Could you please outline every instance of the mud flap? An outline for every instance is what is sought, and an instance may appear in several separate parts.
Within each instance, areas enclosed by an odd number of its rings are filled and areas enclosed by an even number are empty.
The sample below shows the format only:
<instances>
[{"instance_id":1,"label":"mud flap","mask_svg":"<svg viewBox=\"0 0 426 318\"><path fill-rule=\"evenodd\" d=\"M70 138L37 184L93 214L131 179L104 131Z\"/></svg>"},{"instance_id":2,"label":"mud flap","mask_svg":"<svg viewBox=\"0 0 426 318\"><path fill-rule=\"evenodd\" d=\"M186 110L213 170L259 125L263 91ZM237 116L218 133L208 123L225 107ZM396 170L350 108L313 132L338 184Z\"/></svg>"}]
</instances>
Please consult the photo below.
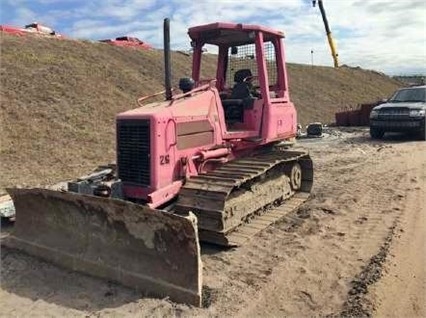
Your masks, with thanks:
<instances>
[{"instance_id":1,"label":"mud flap","mask_svg":"<svg viewBox=\"0 0 426 318\"><path fill-rule=\"evenodd\" d=\"M108 279L139 290L149 296L160 297L168 297L174 301L201 306L202 268L195 215L184 217L156 210L140 205L124 201L42 189L8 189L16 207L16 221L13 233L2 242L5 246L22 250L28 253L69 269Z\"/></svg>"}]
</instances>

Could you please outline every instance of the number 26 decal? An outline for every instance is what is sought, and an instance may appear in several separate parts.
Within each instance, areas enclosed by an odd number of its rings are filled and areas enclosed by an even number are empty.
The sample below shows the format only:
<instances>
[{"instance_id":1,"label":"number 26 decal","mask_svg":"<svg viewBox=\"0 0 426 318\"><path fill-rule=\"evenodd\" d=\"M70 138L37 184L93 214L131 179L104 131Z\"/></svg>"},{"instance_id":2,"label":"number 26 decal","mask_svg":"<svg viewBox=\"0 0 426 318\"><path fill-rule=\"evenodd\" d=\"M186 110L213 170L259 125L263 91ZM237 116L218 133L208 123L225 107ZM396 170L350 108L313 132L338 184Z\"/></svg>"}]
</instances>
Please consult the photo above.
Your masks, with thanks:
<instances>
[{"instance_id":1,"label":"number 26 decal","mask_svg":"<svg viewBox=\"0 0 426 318\"><path fill-rule=\"evenodd\" d=\"M160 165L170 164L168 163L170 163L170 159L169 155L161 155L160 158Z\"/></svg>"}]
</instances>

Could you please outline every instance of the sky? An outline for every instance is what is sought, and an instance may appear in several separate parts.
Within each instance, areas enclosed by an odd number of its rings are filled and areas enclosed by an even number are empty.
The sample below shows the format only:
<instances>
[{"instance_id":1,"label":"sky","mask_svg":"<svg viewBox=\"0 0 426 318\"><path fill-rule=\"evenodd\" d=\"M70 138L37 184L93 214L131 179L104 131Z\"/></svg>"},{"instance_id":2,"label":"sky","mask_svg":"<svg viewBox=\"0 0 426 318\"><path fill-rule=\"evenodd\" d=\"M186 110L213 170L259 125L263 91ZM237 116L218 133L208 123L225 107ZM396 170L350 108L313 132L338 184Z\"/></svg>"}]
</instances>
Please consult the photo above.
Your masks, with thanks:
<instances>
[{"instance_id":1,"label":"sky","mask_svg":"<svg viewBox=\"0 0 426 318\"><path fill-rule=\"evenodd\" d=\"M59 33L73 38L95 40L113 38L124 35L135 36L157 48L162 48L162 32L163 19L169 17L171 26L171 47L175 50L186 50L190 48L187 29L193 26L215 22L228 22L260 24L284 31L287 61L291 63L311 64L332 66L333 62L318 4L313 8L311 0L187 0L104 0L100 1L86 0L0 0L1 6L0 24L21 26L35 21L50 27ZM391 75L406 75L417 74L426 75L426 0L322 0L339 56L340 64L374 70Z\"/></svg>"}]
</instances>

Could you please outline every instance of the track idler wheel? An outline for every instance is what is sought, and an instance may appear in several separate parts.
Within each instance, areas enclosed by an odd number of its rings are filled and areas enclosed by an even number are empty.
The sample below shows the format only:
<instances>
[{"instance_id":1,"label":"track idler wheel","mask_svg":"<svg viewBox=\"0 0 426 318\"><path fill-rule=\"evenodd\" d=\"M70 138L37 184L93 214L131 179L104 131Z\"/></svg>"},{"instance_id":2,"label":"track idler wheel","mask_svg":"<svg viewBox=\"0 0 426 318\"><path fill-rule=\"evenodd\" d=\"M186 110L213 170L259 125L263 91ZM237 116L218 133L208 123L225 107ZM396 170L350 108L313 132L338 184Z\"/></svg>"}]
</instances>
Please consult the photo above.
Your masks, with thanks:
<instances>
[{"instance_id":1,"label":"track idler wheel","mask_svg":"<svg viewBox=\"0 0 426 318\"><path fill-rule=\"evenodd\" d=\"M300 164L296 162L289 168L287 174L290 179L290 185L293 191L294 190L298 190L301 188L302 180L302 170Z\"/></svg>"}]
</instances>

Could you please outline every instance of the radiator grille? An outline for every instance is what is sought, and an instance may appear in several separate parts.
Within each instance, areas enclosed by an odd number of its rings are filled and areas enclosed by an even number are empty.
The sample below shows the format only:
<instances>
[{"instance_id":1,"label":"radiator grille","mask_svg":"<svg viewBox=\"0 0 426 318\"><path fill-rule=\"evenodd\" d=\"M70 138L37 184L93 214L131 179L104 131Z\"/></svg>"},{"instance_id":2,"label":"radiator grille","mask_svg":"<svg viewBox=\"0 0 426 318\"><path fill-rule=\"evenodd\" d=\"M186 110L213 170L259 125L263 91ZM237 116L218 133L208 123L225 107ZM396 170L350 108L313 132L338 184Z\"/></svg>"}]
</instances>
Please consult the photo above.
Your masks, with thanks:
<instances>
[{"instance_id":1,"label":"radiator grille","mask_svg":"<svg viewBox=\"0 0 426 318\"><path fill-rule=\"evenodd\" d=\"M379 110L379 114L382 115L409 115L409 109L404 107L393 107L389 108L383 108Z\"/></svg>"},{"instance_id":2,"label":"radiator grille","mask_svg":"<svg viewBox=\"0 0 426 318\"><path fill-rule=\"evenodd\" d=\"M409 109L404 107L392 107L388 108L384 108L380 109L378 115L378 119L387 120L405 120L409 119Z\"/></svg>"},{"instance_id":3,"label":"radiator grille","mask_svg":"<svg viewBox=\"0 0 426 318\"><path fill-rule=\"evenodd\" d=\"M122 181L144 186L150 186L150 124L149 120L122 120L117 122L117 157L118 173L119 177Z\"/></svg>"}]
</instances>

